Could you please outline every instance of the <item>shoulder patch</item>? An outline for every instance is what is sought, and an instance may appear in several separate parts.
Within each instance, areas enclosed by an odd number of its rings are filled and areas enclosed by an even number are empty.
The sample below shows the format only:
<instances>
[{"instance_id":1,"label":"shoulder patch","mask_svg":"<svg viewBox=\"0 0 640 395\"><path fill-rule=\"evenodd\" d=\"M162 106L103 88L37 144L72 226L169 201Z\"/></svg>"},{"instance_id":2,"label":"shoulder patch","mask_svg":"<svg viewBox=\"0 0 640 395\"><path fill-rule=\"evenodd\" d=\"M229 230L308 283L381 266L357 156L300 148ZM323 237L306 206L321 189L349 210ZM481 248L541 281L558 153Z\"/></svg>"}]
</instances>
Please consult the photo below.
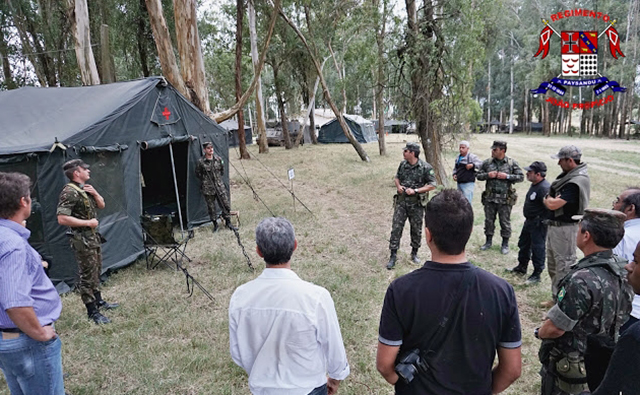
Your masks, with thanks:
<instances>
[{"instance_id":1,"label":"shoulder patch","mask_svg":"<svg viewBox=\"0 0 640 395\"><path fill-rule=\"evenodd\" d=\"M430 170L429 168L429 173L430 175L434 175L434 171L432 167Z\"/></svg>"},{"instance_id":2,"label":"shoulder patch","mask_svg":"<svg viewBox=\"0 0 640 395\"><path fill-rule=\"evenodd\" d=\"M559 302L561 302L566 294L565 288L563 287L562 287L557 296L558 303Z\"/></svg>"}]
</instances>

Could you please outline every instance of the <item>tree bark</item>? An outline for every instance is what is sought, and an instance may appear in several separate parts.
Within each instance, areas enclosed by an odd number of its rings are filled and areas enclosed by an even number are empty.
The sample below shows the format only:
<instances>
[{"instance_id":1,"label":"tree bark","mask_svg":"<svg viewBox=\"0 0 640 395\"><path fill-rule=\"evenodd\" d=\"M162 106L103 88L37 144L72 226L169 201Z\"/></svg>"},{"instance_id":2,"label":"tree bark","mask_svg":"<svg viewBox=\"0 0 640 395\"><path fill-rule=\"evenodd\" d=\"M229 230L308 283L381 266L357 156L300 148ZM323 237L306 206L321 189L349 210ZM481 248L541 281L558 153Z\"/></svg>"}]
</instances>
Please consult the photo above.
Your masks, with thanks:
<instances>
[{"instance_id":1,"label":"tree bark","mask_svg":"<svg viewBox=\"0 0 640 395\"><path fill-rule=\"evenodd\" d=\"M255 102L256 114L256 120L258 139L259 153L268 153L269 150L267 141L266 130L266 123L263 108L263 99L261 83L261 77L258 73L257 77L256 98ZM254 68L254 77L257 70L259 59L257 45L256 21L256 17L254 4L254 0L249 0L248 5L248 12L251 52L252 63Z\"/></svg>"},{"instance_id":2,"label":"tree bark","mask_svg":"<svg viewBox=\"0 0 640 395\"><path fill-rule=\"evenodd\" d=\"M77 60L81 75L81 78L84 85L100 85L100 80L91 44L90 33L90 24L87 4L86 0L68 0L68 4L70 9L70 19L72 22L72 28L75 41L75 51Z\"/></svg>"},{"instance_id":3,"label":"tree bark","mask_svg":"<svg viewBox=\"0 0 640 395\"><path fill-rule=\"evenodd\" d=\"M101 58L103 82L106 84L115 82L115 72L112 66L112 58L110 52L109 26L102 23L100 33L101 31Z\"/></svg>"},{"instance_id":4,"label":"tree bark","mask_svg":"<svg viewBox=\"0 0 640 395\"><path fill-rule=\"evenodd\" d=\"M145 2L145 0L139 0L139 11L137 21L137 47L140 64L142 73L145 78L150 76L150 73L148 65L148 56L146 47L145 43L147 30L144 15L148 14Z\"/></svg>"},{"instance_id":5,"label":"tree bark","mask_svg":"<svg viewBox=\"0 0 640 395\"><path fill-rule=\"evenodd\" d=\"M298 36L307 50L318 74L323 90L324 97L327 102L336 116L342 128L345 135L363 161L370 162L370 160L366 152L352 134L341 113L336 106L332 99L327 85L322 73L322 69L317 59L301 31L297 27L284 13L278 4L278 10L281 16L292 28Z\"/></svg>"},{"instance_id":6,"label":"tree bark","mask_svg":"<svg viewBox=\"0 0 640 395\"><path fill-rule=\"evenodd\" d=\"M190 98L190 95L180 74L175 56L171 39L164 15L161 0L145 0L158 53L163 74L171 85L175 88L186 98Z\"/></svg>"},{"instance_id":7,"label":"tree bark","mask_svg":"<svg viewBox=\"0 0 640 395\"><path fill-rule=\"evenodd\" d=\"M272 66L274 79L275 91L279 113L285 147L286 149L290 149L293 147L291 142L290 135L288 128L284 101L282 97L282 92L281 83L279 79L279 65L278 61L275 61Z\"/></svg>"},{"instance_id":8,"label":"tree bark","mask_svg":"<svg viewBox=\"0 0 640 395\"><path fill-rule=\"evenodd\" d=\"M379 153L381 156L386 155L386 148L384 122L385 116L383 99L384 89L384 42L386 26L387 10L387 0L382 0L383 4L383 9L380 13L379 6L380 0L373 0L373 4L376 10L377 20L376 33L377 55L377 72L376 77L375 102L374 113L376 108L378 112L378 133Z\"/></svg>"},{"instance_id":9,"label":"tree bark","mask_svg":"<svg viewBox=\"0 0 640 395\"><path fill-rule=\"evenodd\" d=\"M180 67L182 79L189 93L188 97L190 101L206 114L210 114L208 93L201 45L198 33L196 7L196 0L174 0L174 10L176 38L180 60ZM242 134L244 138L244 130Z\"/></svg>"},{"instance_id":10,"label":"tree bark","mask_svg":"<svg viewBox=\"0 0 640 395\"><path fill-rule=\"evenodd\" d=\"M242 65L242 38L243 28L244 8L244 4L243 0L236 0L236 38L235 61L235 85L236 101L239 102L242 96L242 81L241 77ZM240 157L240 159L250 159L250 155L246 147L244 128L244 117L243 108L241 107L237 111L238 129L238 142Z\"/></svg>"}]
</instances>

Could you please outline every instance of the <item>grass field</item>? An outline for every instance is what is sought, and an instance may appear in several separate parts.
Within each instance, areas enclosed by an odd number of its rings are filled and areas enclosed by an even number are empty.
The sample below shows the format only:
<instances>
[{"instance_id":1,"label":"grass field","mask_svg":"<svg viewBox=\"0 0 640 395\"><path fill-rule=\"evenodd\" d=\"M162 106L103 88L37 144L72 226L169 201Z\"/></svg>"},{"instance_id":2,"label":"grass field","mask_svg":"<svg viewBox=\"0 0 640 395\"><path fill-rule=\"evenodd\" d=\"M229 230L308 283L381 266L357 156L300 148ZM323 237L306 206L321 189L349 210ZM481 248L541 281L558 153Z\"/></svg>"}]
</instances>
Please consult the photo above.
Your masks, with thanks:
<instances>
[{"instance_id":1,"label":"grass field","mask_svg":"<svg viewBox=\"0 0 640 395\"><path fill-rule=\"evenodd\" d=\"M396 271L385 270L392 213L393 177L401 159L405 138L416 142L416 136L388 136L388 156L380 157L376 143L365 145L372 163L362 163L350 145L306 145L297 149L271 148L269 155L259 155L258 160L238 161L236 151L232 151L231 187L233 209L240 211L240 236L257 271L250 271L232 232L225 230L212 234L210 226L198 229L186 252L195 260L187 266L189 271L215 298L212 303L198 288L190 298L186 292L184 274L163 267L149 272L142 260L112 275L103 288L106 299L121 302L121 308L108 314L114 323L100 327L90 323L77 294L63 295L63 314L55 326L63 341L63 361L67 391L71 394L249 394L246 373L234 364L229 355L227 307L230 296L236 287L258 276L264 265L255 252L254 228L262 218L271 215L268 209L252 195L248 182L275 215L288 217L296 228L298 247L291 265L302 278L327 288L334 297L352 373L340 388L339 394L392 394L393 390L376 372L375 361L379 315L385 291L390 281L416 268L410 265L408 225L404 233ZM494 138L508 140L508 154L524 167L536 159L546 162L549 168L548 180L554 179L561 170L549 156L568 142L582 147L592 180L591 206L610 208L612 199L628 185L640 185L640 143L608 140L552 138L499 135L473 135L470 149L484 159ZM504 274L503 269L516 265L517 238L523 222L522 201L529 186L526 181L517 185L519 200L512 213L511 253L503 257L496 247L484 253L478 249L483 242L483 214L480 198L484 183L477 183L473 205L475 215L474 230L467 248L468 258L477 265L507 279L517 292L523 331L523 375L505 394L537 394L539 390L537 351L540 342L533 337L533 330L541 321L544 311L538 304L550 297L550 282L546 274L539 286L525 287L521 278ZM313 214L305 210L267 169L287 186L287 170L295 168L294 192ZM453 164L456 149L447 153L448 175ZM430 257L424 241L419 255L424 261ZM6 385L0 385L0 394L7 394ZM257 155L256 145L248 149Z\"/></svg>"}]
</instances>

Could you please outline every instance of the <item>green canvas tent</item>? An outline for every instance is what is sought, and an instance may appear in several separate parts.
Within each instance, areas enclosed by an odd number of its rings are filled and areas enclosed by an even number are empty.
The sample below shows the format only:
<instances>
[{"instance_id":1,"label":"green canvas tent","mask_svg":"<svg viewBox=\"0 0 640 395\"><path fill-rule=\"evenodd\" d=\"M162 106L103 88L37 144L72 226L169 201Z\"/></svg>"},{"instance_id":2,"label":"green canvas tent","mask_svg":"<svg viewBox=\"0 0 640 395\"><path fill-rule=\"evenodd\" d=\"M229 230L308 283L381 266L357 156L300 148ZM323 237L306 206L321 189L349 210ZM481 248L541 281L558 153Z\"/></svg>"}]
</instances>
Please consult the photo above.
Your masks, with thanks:
<instances>
[{"instance_id":1,"label":"green canvas tent","mask_svg":"<svg viewBox=\"0 0 640 395\"><path fill-rule=\"evenodd\" d=\"M181 225L189 228L209 221L205 202L199 191L199 183L194 173L197 161L202 155L201 145L202 141L212 141L216 153L228 163L228 140L226 132L176 91L162 76L97 86L65 88L42 88L30 87L0 92L0 172L16 171L29 175L33 182L32 190L33 212L26 225L31 231L30 243L51 263L50 276L61 292L75 281L77 266L63 227L57 223L56 210L59 193L67 181L62 171L63 162L78 157L91 165L91 183L106 200L106 208L99 211L100 231L108 241L103 246L103 273L129 264L144 252L140 214L171 214L182 221ZM225 180L228 189L228 169L226 169Z\"/></svg>"},{"instance_id":2,"label":"green canvas tent","mask_svg":"<svg viewBox=\"0 0 640 395\"><path fill-rule=\"evenodd\" d=\"M359 143L366 143L378 141L378 138L372 122L356 115L348 115L344 114L343 116L353 135ZM319 131L318 142L323 143L347 143L349 142L336 118L322 126Z\"/></svg>"}]
</instances>

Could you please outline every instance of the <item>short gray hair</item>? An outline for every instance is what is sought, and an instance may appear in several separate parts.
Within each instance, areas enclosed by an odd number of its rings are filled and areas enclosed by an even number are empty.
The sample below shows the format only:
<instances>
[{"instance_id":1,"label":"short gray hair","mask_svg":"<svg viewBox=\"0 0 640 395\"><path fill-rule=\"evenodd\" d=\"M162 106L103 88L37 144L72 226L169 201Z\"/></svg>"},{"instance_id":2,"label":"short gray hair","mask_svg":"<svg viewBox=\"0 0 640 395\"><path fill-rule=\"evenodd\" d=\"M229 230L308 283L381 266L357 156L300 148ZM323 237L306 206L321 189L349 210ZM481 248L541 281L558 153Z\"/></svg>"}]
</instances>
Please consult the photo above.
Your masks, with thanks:
<instances>
[{"instance_id":1,"label":"short gray hair","mask_svg":"<svg viewBox=\"0 0 640 395\"><path fill-rule=\"evenodd\" d=\"M270 217L262 220L258 225L256 229L256 243L262 254L264 259L267 264L275 265L284 264L290 261L292 255L295 247L295 232L292 224L286 218L280 217Z\"/></svg>"}]
</instances>

